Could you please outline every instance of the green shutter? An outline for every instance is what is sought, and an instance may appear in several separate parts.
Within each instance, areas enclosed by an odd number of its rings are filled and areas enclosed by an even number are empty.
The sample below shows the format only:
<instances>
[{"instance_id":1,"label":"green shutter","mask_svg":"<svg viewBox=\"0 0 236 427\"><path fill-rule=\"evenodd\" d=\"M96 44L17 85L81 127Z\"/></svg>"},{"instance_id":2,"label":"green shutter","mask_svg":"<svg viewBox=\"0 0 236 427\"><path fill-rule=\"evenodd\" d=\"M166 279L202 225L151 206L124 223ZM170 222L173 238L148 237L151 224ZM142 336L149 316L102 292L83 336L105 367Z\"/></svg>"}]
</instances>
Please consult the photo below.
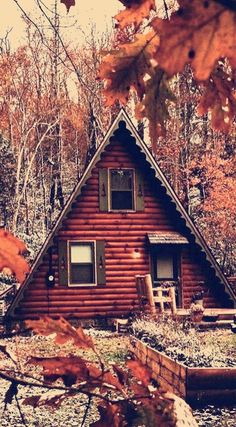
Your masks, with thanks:
<instances>
[{"instance_id":1,"label":"green shutter","mask_svg":"<svg viewBox=\"0 0 236 427\"><path fill-rule=\"evenodd\" d=\"M67 286L68 284L68 273L69 275L68 268L68 262L67 245L67 241L58 240L58 260L59 266L58 264L59 276L59 285Z\"/></svg>"},{"instance_id":2,"label":"green shutter","mask_svg":"<svg viewBox=\"0 0 236 427\"><path fill-rule=\"evenodd\" d=\"M96 258L97 278L97 284L100 285L104 285L106 284L105 259L105 241L97 241L96 244Z\"/></svg>"},{"instance_id":3,"label":"green shutter","mask_svg":"<svg viewBox=\"0 0 236 427\"><path fill-rule=\"evenodd\" d=\"M140 170L137 169L135 172L135 176L136 196L136 210L139 211L143 211L144 209L144 183L143 176Z\"/></svg>"},{"instance_id":4,"label":"green shutter","mask_svg":"<svg viewBox=\"0 0 236 427\"><path fill-rule=\"evenodd\" d=\"M100 169L99 172L99 205L100 211L108 211L108 170L106 169Z\"/></svg>"}]
</instances>

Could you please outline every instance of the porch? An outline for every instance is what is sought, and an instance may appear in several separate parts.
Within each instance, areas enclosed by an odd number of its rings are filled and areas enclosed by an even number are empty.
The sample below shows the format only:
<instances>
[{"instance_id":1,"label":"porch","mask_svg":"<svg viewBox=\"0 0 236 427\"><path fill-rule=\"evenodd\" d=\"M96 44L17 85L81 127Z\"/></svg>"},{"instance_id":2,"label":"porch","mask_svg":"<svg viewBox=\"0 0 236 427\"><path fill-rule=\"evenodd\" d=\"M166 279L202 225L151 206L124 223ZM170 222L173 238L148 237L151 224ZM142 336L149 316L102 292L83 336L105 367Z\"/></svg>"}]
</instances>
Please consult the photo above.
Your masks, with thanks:
<instances>
[{"instance_id":1,"label":"porch","mask_svg":"<svg viewBox=\"0 0 236 427\"><path fill-rule=\"evenodd\" d=\"M143 276L139 275L135 275L136 286L140 308L153 315L161 313L170 313L181 318L188 317L190 316L190 310L185 308L180 308L176 306L176 298L175 287L166 285L162 287L153 287L151 276L152 275L148 274ZM218 327L225 328L230 328L234 329L234 323L236 328L236 308L204 308L203 316L199 326L201 329L208 328L214 328Z\"/></svg>"}]
</instances>

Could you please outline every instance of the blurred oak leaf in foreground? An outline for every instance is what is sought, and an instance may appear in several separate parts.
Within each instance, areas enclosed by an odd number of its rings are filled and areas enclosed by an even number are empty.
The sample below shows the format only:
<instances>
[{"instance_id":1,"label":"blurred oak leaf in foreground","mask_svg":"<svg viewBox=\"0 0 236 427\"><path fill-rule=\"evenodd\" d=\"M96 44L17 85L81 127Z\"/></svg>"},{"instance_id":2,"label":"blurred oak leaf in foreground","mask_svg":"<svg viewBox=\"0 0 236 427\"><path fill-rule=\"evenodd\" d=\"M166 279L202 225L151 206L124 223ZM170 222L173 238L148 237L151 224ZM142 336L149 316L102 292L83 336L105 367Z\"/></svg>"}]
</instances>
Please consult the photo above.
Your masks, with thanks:
<instances>
[{"instance_id":1,"label":"blurred oak leaf in foreground","mask_svg":"<svg viewBox=\"0 0 236 427\"><path fill-rule=\"evenodd\" d=\"M22 255L27 252L27 248L23 242L9 232L3 229L0 229L0 272L4 272L7 274L13 274L20 283L25 279L26 275L29 271L29 266L25 259L24 259Z\"/></svg>"}]
</instances>

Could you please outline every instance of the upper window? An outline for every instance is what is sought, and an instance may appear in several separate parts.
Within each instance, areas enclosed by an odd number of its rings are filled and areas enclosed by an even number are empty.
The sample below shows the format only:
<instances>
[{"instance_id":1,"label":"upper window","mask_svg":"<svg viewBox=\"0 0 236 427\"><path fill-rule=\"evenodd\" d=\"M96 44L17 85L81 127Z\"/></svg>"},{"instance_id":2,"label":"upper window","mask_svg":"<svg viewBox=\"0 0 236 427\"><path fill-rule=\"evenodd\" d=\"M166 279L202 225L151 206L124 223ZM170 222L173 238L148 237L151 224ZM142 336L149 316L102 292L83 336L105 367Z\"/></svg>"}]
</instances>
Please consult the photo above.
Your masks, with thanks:
<instances>
[{"instance_id":1,"label":"upper window","mask_svg":"<svg viewBox=\"0 0 236 427\"><path fill-rule=\"evenodd\" d=\"M69 247L70 255L70 285L77 284L95 284L95 271L94 242L71 242Z\"/></svg>"},{"instance_id":2,"label":"upper window","mask_svg":"<svg viewBox=\"0 0 236 427\"><path fill-rule=\"evenodd\" d=\"M134 171L131 169L110 169L110 206L111 210L134 210Z\"/></svg>"}]
</instances>

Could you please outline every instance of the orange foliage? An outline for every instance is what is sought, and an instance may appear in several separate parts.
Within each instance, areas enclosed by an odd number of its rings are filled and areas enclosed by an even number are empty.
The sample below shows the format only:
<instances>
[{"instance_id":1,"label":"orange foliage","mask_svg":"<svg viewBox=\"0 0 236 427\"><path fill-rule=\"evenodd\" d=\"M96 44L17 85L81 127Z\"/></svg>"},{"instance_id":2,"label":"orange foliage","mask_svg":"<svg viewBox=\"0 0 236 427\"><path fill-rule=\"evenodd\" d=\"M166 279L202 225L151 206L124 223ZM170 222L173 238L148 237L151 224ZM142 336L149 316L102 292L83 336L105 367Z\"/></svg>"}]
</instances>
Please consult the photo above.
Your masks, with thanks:
<instances>
[{"instance_id":1,"label":"orange foliage","mask_svg":"<svg viewBox=\"0 0 236 427\"><path fill-rule=\"evenodd\" d=\"M68 342L72 340L75 346L86 349L94 349L94 344L92 338L85 334L82 328L76 329L69 324L65 319L61 318L58 320L51 319L50 317L45 317L38 320L30 320L26 321L27 328L32 328L35 332L43 336L48 336L54 333L56 334L55 342L58 344L63 344Z\"/></svg>"},{"instance_id":2,"label":"orange foliage","mask_svg":"<svg viewBox=\"0 0 236 427\"><path fill-rule=\"evenodd\" d=\"M116 50L105 56L100 71L99 77L105 80L106 82L104 94L108 105L112 105L118 99L124 104L128 102L129 93L132 88L135 89L139 96L142 97L145 92L145 74L150 70L150 61L156 48L159 44L159 38L152 30L146 34L138 34L132 43L125 43L120 45L120 50ZM153 44L149 44L151 40Z\"/></svg>"},{"instance_id":3,"label":"orange foliage","mask_svg":"<svg viewBox=\"0 0 236 427\"><path fill-rule=\"evenodd\" d=\"M128 25L133 24L137 29L146 17L148 18L151 10L156 10L155 0L119 0L126 8L126 9L118 13L115 17L118 23L120 28L123 29Z\"/></svg>"},{"instance_id":4,"label":"orange foliage","mask_svg":"<svg viewBox=\"0 0 236 427\"><path fill-rule=\"evenodd\" d=\"M0 229L0 271L7 272L16 276L17 280L21 283L25 279L26 275L29 271L29 267L26 261L22 256L27 250L25 245L18 238L14 236L9 232L3 229Z\"/></svg>"},{"instance_id":5,"label":"orange foliage","mask_svg":"<svg viewBox=\"0 0 236 427\"><path fill-rule=\"evenodd\" d=\"M236 67L235 22L236 14L215 1L183 0L179 0L179 9L171 16L170 20L155 18L152 22L152 26L159 35L161 40L160 47L156 53L156 59L169 76L173 75L184 70L185 65L190 63L194 71L195 78L200 81L208 79L218 59L223 57L227 57L233 67Z\"/></svg>"},{"instance_id":6,"label":"orange foliage","mask_svg":"<svg viewBox=\"0 0 236 427\"><path fill-rule=\"evenodd\" d=\"M97 363L89 362L81 357L72 355L60 357L44 358L33 357L28 361L32 364L43 367L43 385L51 390L42 396L35 396L25 399L24 403L36 407L44 404L57 408L66 397L75 396L78 392L87 395L90 401L95 396L97 400L100 419L92 423L90 427L125 427L129 425L157 425L161 427L174 427L177 421L174 407L173 400L153 387L148 388L151 384L151 378L149 370L137 361L128 361L127 366L132 378L129 383L129 374L124 370L116 366L114 370L105 369L102 360L93 344L91 338L87 336L81 328L76 330L64 319L54 320L47 317L34 321L27 321L27 326L33 328L35 332L45 336L54 334L54 339L59 345L71 339L77 347L81 347L94 352L98 359ZM55 383L58 379L62 379L66 388L52 391L53 387L58 388ZM106 394L107 390L112 391L112 395Z\"/></svg>"},{"instance_id":7,"label":"orange foliage","mask_svg":"<svg viewBox=\"0 0 236 427\"><path fill-rule=\"evenodd\" d=\"M236 112L236 93L233 84L232 77L218 67L211 76L211 78L205 85L204 91L199 103L197 110L199 115L203 115L210 111L211 117L212 126L215 130L229 132L233 122Z\"/></svg>"},{"instance_id":8,"label":"orange foliage","mask_svg":"<svg viewBox=\"0 0 236 427\"><path fill-rule=\"evenodd\" d=\"M163 5L163 11L170 19L162 19L157 16L153 17L153 13L156 9L154 1L143 0L135 1L121 1L126 8L116 16L117 24L121 30L132 26L140 31L140 24L147 18L144 37L147 41L140 50L135 48L136 39L132 40L124 46L120 45L117 51L110 52L103 60L100 77L104 79L105 85L104 93L109 105L114 104L117 100L126 105L131 90L135 90L140 103L136 110L137 118L144 117L149 119L150 138L155 146L158 136L165 135L166 122L169 118L170 103L174 101L174 96L167 81L178 72L183 72L187 64L192 68L194 77L199 83L206 82L205 90L200 102L198 110L199 114L204 114L210 110L212 117L212 127L218 131L229 132L236 114L234 79L218 68L218 60L223 61L225 69L231 67L234 72L236 68L236 45L235 41L236 23L236 10L225 2L189 0L178 0L179 6L178 11L168 10L167 4ZM149 37L146 33L148 26L154 30L155 36Z\"/></svg>"}]
</instances>

